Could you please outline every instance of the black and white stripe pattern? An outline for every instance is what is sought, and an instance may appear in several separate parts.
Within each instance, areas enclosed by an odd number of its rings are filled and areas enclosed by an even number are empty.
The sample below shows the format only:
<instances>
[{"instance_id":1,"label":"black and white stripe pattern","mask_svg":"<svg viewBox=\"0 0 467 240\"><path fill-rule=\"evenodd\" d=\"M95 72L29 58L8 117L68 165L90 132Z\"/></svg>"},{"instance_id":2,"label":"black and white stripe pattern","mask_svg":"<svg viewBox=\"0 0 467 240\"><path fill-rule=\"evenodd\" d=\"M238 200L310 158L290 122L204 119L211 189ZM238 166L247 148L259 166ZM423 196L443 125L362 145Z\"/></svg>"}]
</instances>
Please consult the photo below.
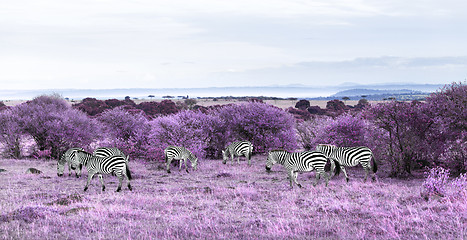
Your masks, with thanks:
<instances>
[{"instance_id":1,"label":"black and white stripe pattern","mask_svg":"<svg viewBox=\"0 0 467 240\"><path fill-rule=\"evenodd\" d=\"M58 161L57 166L57 175L61 177L64 173L65 167L66 164L68 166L69 176L71 176L71 169L75 170L76 177L79 177L81 174L81 167L82 167L76 159L75 156L76 151L83 150L85 150L82 148L70 148L64 153Z\"/></svg>"},{"instance_id":2,"label":"black and white stripe pattern","mask_svg":"<svg viewBox=\"0 0 467 240\"><path fill-rule=\"evenodd\" d=\"M325 166L328 161L327 157L323 153L315 151L307 151L295 153L290 153L286 151L279 150L269 151L266 166L266 170L269 172L271 168L274 164L278 163L284 166L287 170L290 182L290 186L293 187L293 182L295 182L299 187L303 187L297 181L298 172L305 172L316 171L316 182L312 185L317 186L319 179L323 174L325 180L326 187L330 178L330 174L325 174ZM335 174L338 175L340 171L340 167L338 161L331 161L331 169L334 169Z\"/></svg>"},{"instance_id":3,"label":"black and white stripe pattern","mask_svg":"<svg viewBox=\"0 0 467 240\"><path fill-rule=\"evenodd\" d=\"M120 155L116 155L104 157L98 157L84 151L76 151L76 157L79 162L86 167L88 174L88 179L84 189L86 191L94 175L98 173L102 186L102 191L105 191L105 187L102 174L108 174L113 173L117 176L119 180L119 184L116 191L119 192L121 189L123 178L124 175L127 180L127 184L129 191L133 190L130 184L131 174L129 170L128 163L125 157Z\"/></svg>"},{"instance_id":4,"label":"black and white stripe pattern","mask_svg":"<svg viewBox=\"0 0 467 240\"><path fill-rule=\"evenodd\" d=\"M126 156L120 149L116 148L103 147L99 147L94 150L93 155L99 157L104 157L116 155L120 155L125 157L128 163L129 159L129 156Z\"/></svg>"},{"instance_id":5,"label":"black and white stripe pattern","mask_svg":"<svg viewBox=\"0 0 467 240\"><path fill-rule=\"evenodd\" d=\"M180 165L179 169L181 169L182 165L182 161L183 161L186 169L186 172L189 172L187 166L186 161L188 158L191 162L191 166L196 171L198 158L191 152L185 148L184 147L174 146L168 146L164 151L165 156L165 160L167 164L167 173L170 173L170 165L172 160L174 159L176 160L180 160Z\"/></svg>"},{"instance_id":6,"label":"black and white stripe pattern","mask_svg":"<svg viewBox=\"0 0 467 240\"><path fill-rule=\"evenodd\" d=\"M361 164L365 171L364 181L366 181L368 176L371 168L373 173L372 180L375 181L376 174L377 170L377 165L372 152L368 147L338 147L334 145L320 144L316 147L316 150L322 152L328 157L338 161L345 176L348 183L349 178L344 167L353 167ZM371 167L370 165L371 159L373 163Z\"/></svg>"},{"instance_id":7,"label":"black and white stripe pattern","mask_svg":"<svg viewBox=\"0 0 467 240\"><path fill-rule=\"evenodd\" d=\"M229 157L230 156L232 164L235 156L237 156L237 163L239 163L239 160L240 156L244 156L248 161L248 165L251 165L251 158L253 147L252 143L248 141L239 141L231 143L229 146L227 146L225 150L222 151L223 158L223 162L225 165Z\"/></svg>"}]
</instances>

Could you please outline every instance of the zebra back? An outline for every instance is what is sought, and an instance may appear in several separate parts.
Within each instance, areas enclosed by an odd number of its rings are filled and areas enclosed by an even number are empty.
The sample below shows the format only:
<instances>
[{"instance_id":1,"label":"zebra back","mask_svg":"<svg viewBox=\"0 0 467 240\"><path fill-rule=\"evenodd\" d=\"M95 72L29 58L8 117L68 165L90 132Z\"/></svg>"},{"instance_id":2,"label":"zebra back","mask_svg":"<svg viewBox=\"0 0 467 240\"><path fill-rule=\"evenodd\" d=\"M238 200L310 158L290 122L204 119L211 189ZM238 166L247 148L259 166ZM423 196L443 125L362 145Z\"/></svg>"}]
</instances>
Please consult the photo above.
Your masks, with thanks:
<instances>
[{"instance_id":1,"label":"zebra back","mask_svg":"<svg viewBox=\"0 0 467 240\"><path fill-rule=\"evenodd\" d=\"M129 158L129 156L126 156L121 150L117 148L100 147L96 149L95 149L93 153L93 155L97 156L98 157L104 157L116 155L120 155L126 158L128 162Z\"/></svg>"},{"instance_id":2,"label":"zebra back","mask_svg":"<svg viewBox=\"0 0 467 240\"><path fill-rule=\"evenodd\" d=\"M124 171L128 171L126 167L127 165L126 158L120 155L115 155L103 157L98 157L84 151L76 151L76 157L79 162L87 168L88 172L93 172L107 174L111 173L118 170L121 174L125 174Z\"/></svg>"},{"instance_id":3,"label":"zebra back","mask_svg":"<svg viewBox=\"0 0 467 240\"><path fill-rule=\"evenodd\" d=\"M165 156L165 158L166 162L168 158L179 159L183 158L187 158L193 163L197 161L197 157L190 151L184 147L174 146L169 146L164 150Z\"/></svg>"},{"instance_id":4,"label":"zebra back","mask_svg":"<svg viewBox=\"0 0 467 240\"><path fill-rule=\"evenodd\" d=\"M227 154L231 154L235 156L245 155L246 156L251 156L252 151L253 147L252 143L248 141L236 141L227 146L225 151Z\"/></svg>"},{"instance_id":5,"label":"zebra back","mask_svg":"<svg viewBox=\"0 0 467 240\"><path fill-rule=\"evenodd\" d=\"M287 169L297 171L303 172L307 172L315 170L318 172L325 172L325 166L327 162L327 157L323 153L316 151L303 151L305 152L293 153L285 160L284 165Z\"/></svg>"}]
</instances>

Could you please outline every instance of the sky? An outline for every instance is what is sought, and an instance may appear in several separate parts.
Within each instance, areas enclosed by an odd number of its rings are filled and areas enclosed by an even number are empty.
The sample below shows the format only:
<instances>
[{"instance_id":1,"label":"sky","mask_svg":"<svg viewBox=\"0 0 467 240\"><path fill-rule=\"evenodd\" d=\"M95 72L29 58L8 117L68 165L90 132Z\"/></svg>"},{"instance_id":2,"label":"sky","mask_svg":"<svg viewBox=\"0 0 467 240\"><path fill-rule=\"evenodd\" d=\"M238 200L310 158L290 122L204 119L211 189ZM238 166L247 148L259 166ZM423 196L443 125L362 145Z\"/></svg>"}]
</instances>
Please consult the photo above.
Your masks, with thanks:
<instances>
[{"instance_id":1,"label":"sky","mask_svg":"<svg viewBox=\"0 0 467 240\"><path fill-rule=\"evenodd\" d=\"M297 85L320 86L348 84L415 83L442 84L463 81L467 78L467 1L461 0L239 0L232 1L216 0L76 0L72 1L54 0L0 0L0 84L2 89L70 89L157 88L195 88L208 87Z\"/></svg>"}]
</instances>

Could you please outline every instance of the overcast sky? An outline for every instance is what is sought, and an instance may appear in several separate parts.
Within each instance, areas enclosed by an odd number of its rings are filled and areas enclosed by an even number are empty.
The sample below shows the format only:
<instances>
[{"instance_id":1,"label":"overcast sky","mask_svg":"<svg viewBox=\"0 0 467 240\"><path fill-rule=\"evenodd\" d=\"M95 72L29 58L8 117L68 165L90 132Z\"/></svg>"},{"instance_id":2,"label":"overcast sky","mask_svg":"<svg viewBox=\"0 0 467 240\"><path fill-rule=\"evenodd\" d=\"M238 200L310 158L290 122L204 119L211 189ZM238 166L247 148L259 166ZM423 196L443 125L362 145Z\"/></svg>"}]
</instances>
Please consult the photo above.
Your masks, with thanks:
<instances>
[{"instance_id":1,"label":"overcast sky","mask_svg":"<svg viewBox=\"0 0 467 240\"><path fill-rule=\"evenodd\" d=\"M125 88L150 88L248 86L301 84L310 85L334 85L351 82L358 83L430 83L443 84L464 80L467 76L467 0L457 0L246 0L225 1L221 0L126 0L76 0L72 1L54 0L0 0L0 81L2 89Z\"/></svg>"}]
</instances>

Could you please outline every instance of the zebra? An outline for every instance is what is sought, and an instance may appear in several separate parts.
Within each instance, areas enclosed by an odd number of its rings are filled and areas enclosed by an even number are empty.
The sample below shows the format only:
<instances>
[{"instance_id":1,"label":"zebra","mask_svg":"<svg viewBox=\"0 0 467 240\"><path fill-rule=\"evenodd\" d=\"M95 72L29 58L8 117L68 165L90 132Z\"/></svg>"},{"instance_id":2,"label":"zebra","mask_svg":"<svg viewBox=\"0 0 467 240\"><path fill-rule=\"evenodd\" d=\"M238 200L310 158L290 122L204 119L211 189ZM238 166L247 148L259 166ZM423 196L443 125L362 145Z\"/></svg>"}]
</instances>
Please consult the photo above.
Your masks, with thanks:
<instances>
[{"instance_id":1,"label":"zebra","mask_svg":"<svg viewBox=\"0 0 467 240\"><path fill-rule=\"evenodd\" d=\"M370 169L370 161L373 160L372 169L373 173L372 180L374 181L376 180L377 164L375 160L372 152L369 148L364 146L358 147L338 147L334 145L323 144L319 144L316 148L316 150L322 152L328 157L338 161L340 164L341 169L346 177L346 181L348 182L349 178L344 167L344 166L351 167L361 164L365 171L364 183L366 182Z\"/></svg>"},{"instance_id":2,"label":"zebra","mask_svg":"<svg viewBox=\"0 0 467 240\"><path fill-rule=\"evenodd\" d=\"M105 157L115 155L119 155L124 156L128 163L129 159L129 156L126 156L121 150L117 148L99 147L94 150L93 155L99 157Z\"/></svg>"},{"instance_id":3,"label":"zebra","mask_svg":"<svg viewBox=\"0 0 467 240\"><path fill-rule=\"evenodd\" d=\"M125 157L119 155L115 155L104 157L98 157L84 151L76 151L76 157L79 162L86 167L88 174L88 178L84 190L85 191L87 190L90 182L95 174L98 174L100 181L102 185L102 191L105 191L105 187L102 174L106 174L115 173L119 180L119 184L116 191L118 193L121 189L123 178L124 175L127 180L127 186L130 191L132 191L130 180L132 179L128 164Z\"/></svg>"},{"instance_id":4,"label":"zebra","mask_svg":"<svg viewBox=\"0 0 467 240\"><path fill-rule=\"evenodd\" d=\"M121 150L117 148L99 147L94 150L93 155L99 157L104 157L116 155L120 155L124 157L125 157L127 164L129 161L129 156L126 156ZM112 176L116 176L112 171Z\"/></svg>"},{"instance_id":5,"label":"zebra","mask_svg":"<svg viewBox=\"0 0 467 240\"><path fill-rule=\"evenodd\" d=\"M80 165L78 161L76 161L75 155L76 151L80 151L79 150L83 151L85 149L81 148L70 148L64 153L58 161L57 164L57 175L59 176L63 176L65 168L65 164L67 164L69 173L69 176L71 176L71 169L75 170L76 177L79 178L81 174L81 171L82 165Z\"/></svg>"},{"instance_id":6,"label":"zebra","mask_svg":"<svg viewBox=\"0 0 467 240\"><path fill-rule=\"evenodd\" d=\"M316 171L316 180L313 186L316 186L322 174L324 176L326 187L331 176L331 174L325 175L325 166L328 161L328 159L323 153L315 151L307 151L295 153L290 153L286 151L280 150L269 151L267 160L266 167L267 172L270 172L271 168L274 164L278 163L284 166L287 170L290 182L290 187L294 188L293 187L293 181L301 188L302 186L297 181L298 172L305 172ZM335 169L334 170L335 175L339 175L340 171L340 166L339 162L334 160L335 161L331 161L331 169Z\"/></svg>"},{"instance_id":7,"label":"zebra","mask_svg":"<svg viewBox=\"0 0 467 240\"><path fill-rule=\"evenodd\" d=\"M251 165L251 158L253 147L252 143L248 141L239 141L231 143L229 146L227 146L225 150L222 151L223 159L223 164L227 164L226 163L230 154L231 161L233 164L233 160L236 155L237 157L237 163L239 163L239 160L240 156L245 156L248 161L248 165Z\"/></svg>"},{"instance_id":8,"label":"zebra","mask_svg":"<svg viewBox=\"0 0 467 240\"><path fill-rule=\"evenodd\" d=\"M168 146L164 151L165 157L165 161L167 164L167 173L171 173L170 168L171 161L174 159L176 160L180 160L180 165L179 169L181 169L182 165L182 161L184 162L187 174L189 172L187 167L186 160L190 158L192 168L196 171L198 158L191 152L185 148L184 147L172 146Z\"/></svg>"}]
</instances>

